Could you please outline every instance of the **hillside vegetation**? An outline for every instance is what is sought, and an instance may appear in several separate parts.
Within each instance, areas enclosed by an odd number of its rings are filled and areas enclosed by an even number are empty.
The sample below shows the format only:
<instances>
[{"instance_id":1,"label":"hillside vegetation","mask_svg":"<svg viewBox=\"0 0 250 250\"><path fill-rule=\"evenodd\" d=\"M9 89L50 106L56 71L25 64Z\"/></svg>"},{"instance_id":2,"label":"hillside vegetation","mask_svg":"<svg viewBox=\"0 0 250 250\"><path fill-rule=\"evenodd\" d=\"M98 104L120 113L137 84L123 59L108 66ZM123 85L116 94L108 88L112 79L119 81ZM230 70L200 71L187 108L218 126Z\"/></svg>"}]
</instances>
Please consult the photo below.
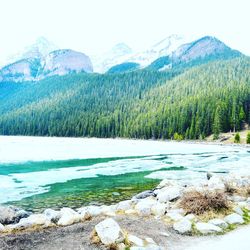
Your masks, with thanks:
<instances>
[{"instance_id":1,"label":"hillside vegetation","mask_svg":"<svg viewBox=\"0 0 250 250\"><path fill-rule=\"evenodd\" d=\"M145 138L173 138L177 133L180 138L194 139L203 138L213 133L217 136L221 132L240 130L243 123L250 123L250 59L246 57L240 57L229 60L217 60L199 66L186 67L160 72L152 70L139 70L125 73L105 74L72 74L64 76L58 76L47 78L38 82L16 83L0 83L0 134L14 135L75 136L116 137Z\"/></svg>"}]
</instances>

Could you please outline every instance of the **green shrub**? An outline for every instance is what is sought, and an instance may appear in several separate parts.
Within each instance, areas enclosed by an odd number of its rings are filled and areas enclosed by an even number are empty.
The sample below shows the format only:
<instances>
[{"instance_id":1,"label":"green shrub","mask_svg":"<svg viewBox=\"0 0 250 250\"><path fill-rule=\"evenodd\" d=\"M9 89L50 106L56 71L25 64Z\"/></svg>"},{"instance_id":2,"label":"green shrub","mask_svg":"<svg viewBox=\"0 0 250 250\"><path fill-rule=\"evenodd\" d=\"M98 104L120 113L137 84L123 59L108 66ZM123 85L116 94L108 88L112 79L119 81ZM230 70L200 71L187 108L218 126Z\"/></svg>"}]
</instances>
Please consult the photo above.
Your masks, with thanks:
<instances>
[{"instance_id":1,"label":"green shrub","mask_svg":"<svg viewBox=\"0 0 250 250\"><path fill-rule=\"evenodd\" d=\"M240 134L237 132L235 136L234 141L236 143L240 143Z\"/></svg>"},{"instance_id":2,"label":"green shrub","mask_svg":"<svg viewBox=\"0 0 250 250\"><path fill-rule=\"evenodd\" d=\"M248 132L247 135L246 143L249 144L250 144L250 132Z\"/></svg>"},{"instance_id":3,"label":"green shrub","mask_svg":"<svg viewBox=\"0 0 250 250\"><path fill-rule=\"evenodd\" d=\"M174 140L180 141L183 140L183 137L180 133L179 135L176 131L176 133L174 133Z\"/></svg>"}]
</instances>

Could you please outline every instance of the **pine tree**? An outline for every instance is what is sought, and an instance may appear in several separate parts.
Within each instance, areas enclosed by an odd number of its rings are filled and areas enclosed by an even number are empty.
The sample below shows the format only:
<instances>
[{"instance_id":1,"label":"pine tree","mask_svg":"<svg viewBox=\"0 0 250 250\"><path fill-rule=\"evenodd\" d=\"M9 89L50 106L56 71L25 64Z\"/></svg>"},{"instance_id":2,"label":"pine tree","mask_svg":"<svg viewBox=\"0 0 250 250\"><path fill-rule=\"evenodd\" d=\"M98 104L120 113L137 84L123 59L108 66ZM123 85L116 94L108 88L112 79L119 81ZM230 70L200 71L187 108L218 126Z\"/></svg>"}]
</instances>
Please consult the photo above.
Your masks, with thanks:
<instances>
[{"instance_id":1,"label":"pine tree","mask_svg":"<svg viewBox=\"0 0 250 250\"><path fill-rule=\"evenodd\" d=\"M237 132L235 136L234 141L236 143L240 143L240 134Z\"/></svg>"},{"instance_id":2,"label":"pine tree","mask_svg":"<svg viewBox=\"0 0 250 250\"><path fill-rule=\"evenodd\" d=\"M221 131L221 122L220 111L220 107L219 105L216 109L215 116L214 115L213 131L213 139L215 140L219 139L219 135Z\"/></svg>"}]
</instances>

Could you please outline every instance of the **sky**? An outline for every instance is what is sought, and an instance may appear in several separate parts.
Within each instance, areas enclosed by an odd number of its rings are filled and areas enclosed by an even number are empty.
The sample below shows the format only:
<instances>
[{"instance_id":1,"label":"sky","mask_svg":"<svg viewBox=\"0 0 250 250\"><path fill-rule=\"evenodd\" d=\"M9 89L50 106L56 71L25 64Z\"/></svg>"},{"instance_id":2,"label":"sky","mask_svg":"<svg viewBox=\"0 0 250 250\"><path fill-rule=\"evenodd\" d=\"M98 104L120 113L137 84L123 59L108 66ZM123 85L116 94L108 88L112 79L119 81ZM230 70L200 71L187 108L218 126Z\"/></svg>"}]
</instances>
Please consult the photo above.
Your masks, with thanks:
<instances>
[{"instance_id":1,"label":"sky","mask_svg":"<svg viewBox=\"0 0 250 250\"><path fill-rule=\"evenodd\" d=\"M250 18L250 0L0 0L0 62L10 55L14 54L26 46L33 43L37 37L43 36L52 41L61 48L69 48L83 52L87 54L99 54L109 49L117 43L123 42L129 45L133 50L142 50L172 34L177 34L191 39L195 39L207 35L211 35L217 37L231 47L239 50L250 56L250 36L249 32Z\"/></svg>"}]
</instances>

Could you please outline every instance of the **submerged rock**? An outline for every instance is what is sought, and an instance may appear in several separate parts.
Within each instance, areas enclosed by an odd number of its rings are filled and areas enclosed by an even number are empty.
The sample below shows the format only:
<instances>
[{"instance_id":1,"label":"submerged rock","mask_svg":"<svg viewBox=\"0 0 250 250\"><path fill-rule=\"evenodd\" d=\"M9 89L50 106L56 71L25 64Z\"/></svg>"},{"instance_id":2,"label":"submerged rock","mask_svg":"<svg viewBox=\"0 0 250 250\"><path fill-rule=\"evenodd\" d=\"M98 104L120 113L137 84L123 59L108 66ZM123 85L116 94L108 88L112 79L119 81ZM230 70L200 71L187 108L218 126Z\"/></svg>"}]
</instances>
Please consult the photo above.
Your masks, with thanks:
<instances>
[{"instance_id":1,"label":"submerged rock","mask_svg":"<svg viewBox=\"0 0 250 250\"><path fill-rule=\"evenodd\" d=\"M114 219L110 218L108 218L96 225L95 228L97 234L103 244L108 245L115 243L121 237L123 237L122 231L119 225Z\"/></svg>"}]
</instances>

